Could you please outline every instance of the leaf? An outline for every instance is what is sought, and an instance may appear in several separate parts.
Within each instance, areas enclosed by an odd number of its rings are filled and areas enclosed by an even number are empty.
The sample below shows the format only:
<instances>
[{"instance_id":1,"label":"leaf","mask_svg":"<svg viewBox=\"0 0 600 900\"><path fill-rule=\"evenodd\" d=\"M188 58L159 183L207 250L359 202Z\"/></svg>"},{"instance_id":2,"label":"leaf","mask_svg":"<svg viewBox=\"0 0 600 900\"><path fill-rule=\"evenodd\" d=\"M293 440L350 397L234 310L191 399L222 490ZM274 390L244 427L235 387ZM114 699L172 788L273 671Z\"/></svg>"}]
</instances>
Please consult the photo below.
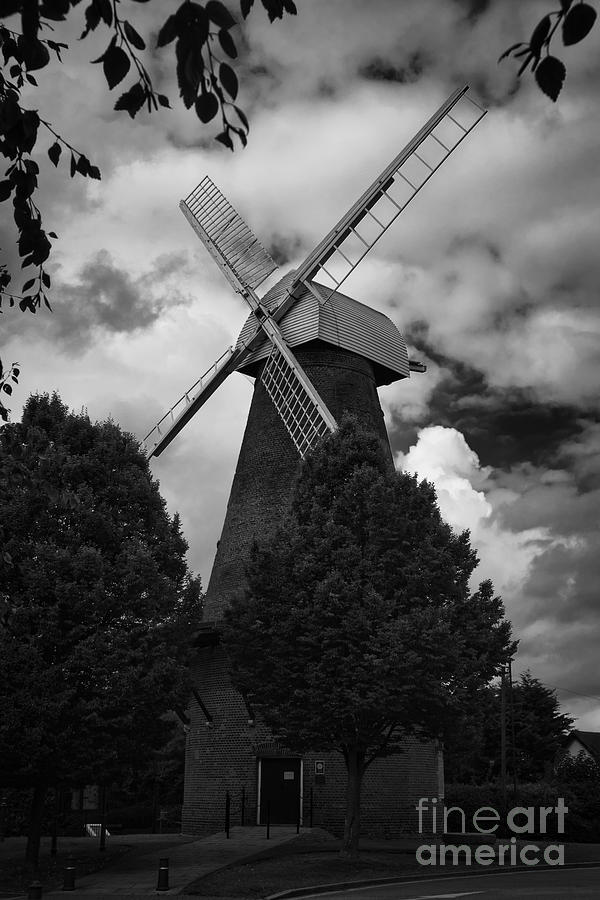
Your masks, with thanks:
<instances>
[{"instance_id":1,"label":"leaf","mask_svg":"<svg viewBox=\"0 0 600 900\"><path fill-rule=\"evenodd\" d=\"M164 23L161 28L158 35L156 45L158 47L164 46L171 42L179 34L178 21L175 15L170 15Z\"/></svg>"},{"instance_id":2,"label":"leaf","mask_svg":"<svg viewBox=\"0 0 600 900\"><path fill-rule=\"evenodd\" d=\"M525 45L523 42L519 42L512 45L504 51L498 59L498 62L507 57L515 50L520 47Z\"/></svg>"},{"instance_id":3,"label":"leaf","mask_svg":"<svg viewBox=\"0 0 600 900\"><path fill-rule=\"evenodd\" d=\"M286 12L292 15L297 15L297 9L295 3L291 0L283 0L283 6Z\"/></svg>"},{"instance_id":4,"label":"leaf","mask_svg":"<svg viewBox=\"0 0 600 900\"><path fill-rule=\"evenodd\" d=\"M234 150L234 146L230 136L226 130L217 135L215 139L233 151Z\"/></svg>"},{"instance_id":5,"label":"leaf","mask_svg":"<svg viewBox=\"0 0 600 900\"><path fill-rule=\"evenodd\" d=\"M236 58L238 54L235 44L228 31L221 29L218 34L219 41L224 52L231 58Z\"/></svg>"},{"instance_id":6,"label":"leaf","mask_svg":"<svg viewBox=\"0 0 600 900\"><path fill-rule=\"evenodd\" d=\"M1 389L10 396L12 393L12 386L8 384L4 384Z\"/></svg>"},{"instance_id":7,"label":"leaf","mask_svg":"<svg viewBox=\"0 0 600 900\"><path fill-rule=\"evenodd\" d=\"M81 175L85 177L88 175L89 167L89 162L86 157L82 154L79 158L76 165L77 170Z\"/></svg>"},{"instance_id":8,"label":"leaf","mask_svg":"<svg viewBox=\"0 0 600 900\"><path fill-rule=\"evenodd\" d=\"M103 60L103 65L104 73L110 89L114 88L125 76L128 72L131 64L127 53L120 47L114 45L109 48Z\"/></svg>"},{"instance_id":9,"label":"leaf","mask_svg":"<svg viewBox=\"0 0 600 900\"><path fill-rule=\"evenodd\" d=\"M254 0L241 0L240 4L241 8L241 12L244 19L246 19L254 3Z\"/></svg>"},{"instance_id":10,"label":"leaf","mask_svg":"<svg viewBox=\"0 0 600 900\"><path fill-rule=\"evenodd\" d=\"M563 23L562 30L562 34L563 42L566 46L574 44L585 38L593 26L597 17L597 13L592 7L585 3L579 3L568 11Z\"/></svg>"},{"instance_id":11,"label":"leaf","mask_svg":"<svg viewBox=\"0 0 600 900\"><path fill-rule=\"evenodd\" d=\"M132 119L134 117L144 104L146 97L146 92L141 83L137 82L129 91L121 95L117 101L114 108L116 110L126 110Z\"/></svg>"},{"instance_id":12,"label":"leaf","mask_svg":"<svg viewBox=\"0 0 600 900\"><path fill-rule=\"evenodd\" d=\"M50 60L50 55L46 46L35 37L27 37L21 36L20 43L20 47L25 65L28 71L40 69L46 66Z\"/></svg>"},{"instance_id":13,"label":"leaf","mask_svg":"<svg viewBox=\"0 0 600 900\"><path fill-rule=\"evenodd\" d=\"M535 75L536 81L541 90L555 102L562 88L566 73L565 65L555 57L551 56L546 56L540 63L536 70Z\"/></svg>"},{"instance_id":14,"label":"leaf","mask_svg":"<svg viewBox=\"0 0 600 900\"><path fill-rule=\"evenodd\" d=\"M71 153L70 164L70 174L73 178L77 170L77 164L73 153Z\"/></svg>"},{"instance_id":15,"label":"leaf","mask_svg":"<svg viewBox=\"0 0 600 900\"><path fill-rule=\"evenodd\" d=\"M110 27L112 24L112 5L110 0L94 0L94 4L98 11L101 19Z\"/></svg>"},{"instance_id":16,"label":"leaf","mask_svg":"<svg viewBox=\"0 0 600 900\"><path fill-rule=\"evenodd\" d=\"M32 288L35 283L35 279L30 279L22 285L22 292L25 293Z\"/></svg>"},{"instance_id":17,"label":"leaf","mask_svg":"<svg viewBox=\"0 0 600 900\"><path fill-rule=\"evenodd\" d=\"M97 3L92 3L85 9L85 15L86 27L80 36L80 39L84 39L91 31L95 30L101 19L100 12Z\"/></svg>"},{"instance_id":18,"label":"leaf","mask_svg":"<svg viewBox=\"0 0 600 900\"><path fill-rule=\"evenodd\" d=\"M243 111L237 106L234 106L235 111L246 130L249 130L249 123L247 118Z\"/></svg>"},{"instance_id":19,"label":"leaf","mask_svg":"<svg viewBox=\"0 0 600 900\"><path fill-rule=\"evenodd\" d=\"M529 64L531 60L535 58L533 54L528 49L527 55L524 61L518 71L518 76L520 76L525 70Z\"/></svg>"},{"instance_id":20,"label":"leaf","mask_svg":"<svg viewBox=\"0 0 600 900\"><path fill-rule=\"evenodd\" d=\"M27 73L26 74L26 78L28 82L34 86L38 87L38 84L35 78L31 74Z\"/></svg>"},{"instance_id":21,"label":"leaf","mask_svg":"<svg viewBox=\"0 0 600 900\"><path fill-rule=\"evenodd\" d=\"M10 180L5 180L0 183L0 202L7 200L11 194L13 186Z\"/></svg>"},{"instance_id":22,"label":"leaf","mask_svg":"<svg viewBox=\"0 0 600 900\"><path fill-rule=\"evenodd\" d=\"M127 20L124 23L124 31L126 36L129 41L136 49L143 50L145 49L146 45L143 39L131 24Z\"/></svg>"},{"instance_id":23,"label":"leaf","mask_svg":"<svg viewBox=\"0 0 600 900\"><path fill-rule=\"evenodd\" d=\"M236 75L232 68L226 63L221 63L219 70L219 79L223 87L234 101L238 91L238 80Z\"/></svg>"},{"instance_id":24,"label":"leaf","mask_svg":"<svg viewBox=\"0 0 600 900\"><path fill-rule=\"evenodd\" d=\"M42 276L42 281L44 285L48 288L50 288L51 284L51 280L49 274L43 271Z\"/></svg>"},{"instance_id":25,"label":"leaf","mask_svg":"<svg viewBox=\"0 0 600 900\"><path fill-rule=\"evenodd\" d=\"M55 232L51 231L52 232L48 232L48 236L54 239L58 238L57 237L57 235Z\"/></svg>"},{"instance_id":26,"label":"leaf","mask_svg":"<svg viewBox=\"0 0 600 900\"><path fill-rule=\"evenodd\" d=\"M209 19L220 28L228 29L236 25L235 20L229 10L218 0L209 0L205 8Z\"/></svg>"},{"instance_id":27,"label":"leaf","mask_svg":"<svg viewBox=\"0 0 600 900\"><path fill-rule=\"evenodd\" d=\"M543 45L551 29L551 20L549 15L546 15L537 25L532 34L530 41L530 50L534 55L539 56Z\"/></svg>"},{"instance_id":28,"label":"leaf","mask_svg":"<svg viewBox=\"0 0 600 900\"><path fill-rule=\"evenodd\" d=\"M61 144L57 140L48 150L48 155L52 163L57 167L59 160L62 150Z\"/></svg>"},{"instance_id":29,"label":"leaf","mask_svg":"<svg viewBox=\"0 0 600 900\"><path fill-rule=\"evenodd\" d=\"M96 180L101 180L101 175L100 171L97 166L89 165L88 175L89 177ZM49 235L56 237L52 231Z\"/></svg>"},{"instance_id":30,"label":"leaf","mask_svg":"<svg viewBox=\"0 0 600 900\"><path fill-rule=\"evenodd\" d=\"M160 105L167 108L171 108L169 100L167 96L166 95L158 94L157 97L158 101Z\"/></svg>"},{"instance_id":31,"label":"leaf","mask_svg":"<svg viewBox=\"0 0 600 900\"><path fill-rule=\"evenodd\" d=\"M94 60L91 60L92 64L96 64L104 61L104 60L112 48L116 46L116 37L113 36L106 50L101 56Z\"/></svg>"},{"instance_id":32,"label":"leaf","mask_svg":"<svg viewBox=\"0 0 600 900\"><path fill-rule=\"evenodd\" d=\"M207 123L213 119L218 112L219 108L219 104L216 96L211 92L202 92L197 98L195 102L195 107L196 113L201 122Z\"/></svg>"}]
</instances>

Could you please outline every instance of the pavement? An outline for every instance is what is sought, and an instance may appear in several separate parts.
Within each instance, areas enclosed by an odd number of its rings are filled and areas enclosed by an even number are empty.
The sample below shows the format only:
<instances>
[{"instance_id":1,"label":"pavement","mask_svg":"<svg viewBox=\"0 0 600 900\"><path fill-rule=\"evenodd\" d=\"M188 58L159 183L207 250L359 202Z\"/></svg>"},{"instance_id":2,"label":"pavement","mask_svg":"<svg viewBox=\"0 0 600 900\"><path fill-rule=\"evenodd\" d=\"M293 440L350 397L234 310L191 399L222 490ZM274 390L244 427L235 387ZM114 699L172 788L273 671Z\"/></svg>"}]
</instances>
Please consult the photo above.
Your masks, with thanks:
<instances>
[{"instance_id":1,"label":"pavement","mask_svg":"<svg viewBox=\"0 0 600 900\"><path fill-rule=\"evenodd\" d=\"M107 868L75 879L75 891L62 891L44 892L43 897L67 900L136 900L151 897L155 898L181 894L187 885L195 880L219 869L296 838L296 826L272 826L267 841L265 828L236 826L231 828L229 840L224 831L202 838L173 835L144 835L144 841L139 849L133 849ZM157 891L159 859L169 857L169 890ZM128 843L130 836L111 839Z\"/></svg>"}]
</instances>

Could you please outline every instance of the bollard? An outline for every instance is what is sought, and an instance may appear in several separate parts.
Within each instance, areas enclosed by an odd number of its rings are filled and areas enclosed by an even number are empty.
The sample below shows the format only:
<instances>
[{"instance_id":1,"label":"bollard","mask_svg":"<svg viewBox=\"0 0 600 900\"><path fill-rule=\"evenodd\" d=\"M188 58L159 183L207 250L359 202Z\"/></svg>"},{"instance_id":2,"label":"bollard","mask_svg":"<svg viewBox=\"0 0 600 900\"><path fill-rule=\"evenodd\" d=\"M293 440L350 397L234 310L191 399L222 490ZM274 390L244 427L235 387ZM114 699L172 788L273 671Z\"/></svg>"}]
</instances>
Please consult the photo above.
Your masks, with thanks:
<instances>
[{"instance_id":1,"label":"bollard","mask_svg":"<svg viewBox=\"0 0 600 900\"><path fill-rule=\"evenodd\" d=\"M169 889L169 858L160 858L159 863L158 878L156 891L162 891Z\"/></svg>"},{"instance_id":2,"label":"bollard","mask_svg":"<svg viewBox=\"0 0 600 900\"><path fill-rule=\"evenodd\" d=\"M267 815L266 832L266 839L270 839L270 800L267 800L266 817Z\"/></svg>"},{"instance_id":3,"label":"bollard","mask_svg":"<svg viewBox=\"0 0 600 900\"><path fill-rule=\"evenodd\" d=\"M42 890L43 888L42 883L36 880L29 885L28 892L28 900L41 900L42 896Z\"/></svg>"},{"instance_id":4,"label":"bollard","mask_svg":"<svg viewBox=\"0 0 600 900\"><path fill-rule=\"evenodd\" d=\"M69 857L66 862L63 879L63 891L70 891L75 889L75 862L73 857Z\"/></svg>"},{"instance_id":5,"label":"bollard","mask_svg":"<svg viewBox=\"0 0 600 900\"><path fill-rule=\"evenodd\" d=\"M313 789L311 785L310 792L310 827L312 830L313 826Z\"/></svg>"},{"instance_id":6,"label":"bollard","mask_svg":"<svg viewBox=\"0 0 600 900\"><path fill-rule=\"evenodd\" d=\"M229 791L226 791L225 802L225 828L226 838L229 839L230 835L230 796Z\"/></svg>"}]
</instances>

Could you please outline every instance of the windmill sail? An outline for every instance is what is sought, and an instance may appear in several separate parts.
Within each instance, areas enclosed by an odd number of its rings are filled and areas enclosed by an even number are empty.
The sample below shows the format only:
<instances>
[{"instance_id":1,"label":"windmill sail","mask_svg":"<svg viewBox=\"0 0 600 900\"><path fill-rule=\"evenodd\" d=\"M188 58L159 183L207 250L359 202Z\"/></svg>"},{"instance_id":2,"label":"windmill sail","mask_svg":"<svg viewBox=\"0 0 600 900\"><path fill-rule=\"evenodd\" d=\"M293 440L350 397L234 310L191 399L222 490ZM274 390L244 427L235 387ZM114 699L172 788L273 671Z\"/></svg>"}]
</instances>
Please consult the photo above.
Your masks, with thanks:
<instances>
[{"instance_id":1,"label":"windmill sail","mask_svg":"<svg viewBox=\"0 0 600 900\"><path fill-rule=\"evenodd\" d=\"M236 290L256 288L276 269L277 265L243 220L207 175L187 198L180 202L180 208L212 257Z\"/></svg>"},{"instance_id":2,"label":"windmill sail","mask_svg":"<svg viewBox=\"0 0 600 900\"><path fill-rule=\"evenodd\" d=\"M228 375L236 369L241 358L244 354L244 349L229 347L225 352L178 400L144 438L141 443L148 457L159 456L200 408L223 382Z\"/></svg>"},{"instance_id":3,"label":"windmill sail","mask_svg":"<svg viewBox=\"0 0 600 900\"><path fill-rule=\"evenodd\" d=\"M257 333L249 345L230 349L182 396L141 442L150 457L159 455L233 370L240 366L261 333L267 336L272 346L272 354L262 373L263 383L295 445L302 456L321 436L338 428L335 420L290 349L268 310L262 304L254 290L277 266L236 211L209 178L205 177L180 206L191 225L236 291L244 297L256 317Z\"/></svg>"},{"instance_id":4,"label":"windmill sail","mask_svg":"<svg viewBox=\"0 0 600 900\"><path fill-rule=\"evenodd\" d=\"M302 287L309 287L322 303L341 285L434 173L487 112L466 95L467 86L454 92L386 168L310 254L296 271L288 296L274 314L275 321L279 321L294 303ZM309 284L318 274L318 281L326 286L326 291Z\"/></svg>"}]
</instances>

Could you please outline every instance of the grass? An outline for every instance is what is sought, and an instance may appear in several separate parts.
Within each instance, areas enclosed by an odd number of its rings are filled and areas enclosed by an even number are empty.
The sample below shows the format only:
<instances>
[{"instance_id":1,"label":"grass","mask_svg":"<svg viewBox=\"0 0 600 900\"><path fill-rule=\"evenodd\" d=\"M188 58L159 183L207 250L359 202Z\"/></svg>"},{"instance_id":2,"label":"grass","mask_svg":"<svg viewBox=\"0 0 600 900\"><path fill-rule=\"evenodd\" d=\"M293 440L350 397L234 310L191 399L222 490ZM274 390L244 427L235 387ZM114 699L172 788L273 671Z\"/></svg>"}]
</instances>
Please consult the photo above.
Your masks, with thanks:
<instances>
[{"instance_id":1,"label":"grass","mask_svg":"<svg viewBox=\"0 0 600 900\"><path fill-rule=\"evenodd\" d=\"M38 878L44 886L44 892L62 887L64 870L67 861L71 856L75 861L76 877L81 877L101 869L113 863L131 848L123 844L111 846L107 844L106 850L100 854L97 840L90 841L90 846L86 847L80 841L71 843L67 838L60 838L57 856L51 856L49 842L43 840L40 852ZM24 863L24 843L11 848L4 847L0 859L0 898L8 897L27 890L34 878L27 873Z\"/></svg>"},{"instance_id":2,"label":"grass","mask_svg":"<svg viewBox=\"0 0 600 900\"><path fill-rule=\"evenodd\" d=\"M391 853L371 851L362 852L358 860L341 859L337 851L323 850L321 851L290 855L278 854L225 868L206 876L187 886L185 890L186 895L205 897L242 898L253 900L290 888L407 874L422 869L415 861L414 851L405 853Z\"/></svg>"},{"instance_id":3,"label":"grass","mask_svg":"<svg viewBox=\"0 0 600 900\"><path fill-rule=\"evenodd\" d=\"M343 859L339 856L339 843L324 832L317 834L305 833L294 841L258 853L252 858L216 871L197 880L185 888L184 894L198 897L257 900L287 889L416 874L420 875L472 871L474 866L459 865L455 867L450 865L424 869L416 860L414 847L409 849L405 842L403 847L391 841L385 850L381 842L361 850L359 860ZM600 859L600 845L566 844L564 861L573 863ZM551 842L536 841L541 848ZM518 840L517 847L531 842Z\"/></svg>"}]
</instances>

